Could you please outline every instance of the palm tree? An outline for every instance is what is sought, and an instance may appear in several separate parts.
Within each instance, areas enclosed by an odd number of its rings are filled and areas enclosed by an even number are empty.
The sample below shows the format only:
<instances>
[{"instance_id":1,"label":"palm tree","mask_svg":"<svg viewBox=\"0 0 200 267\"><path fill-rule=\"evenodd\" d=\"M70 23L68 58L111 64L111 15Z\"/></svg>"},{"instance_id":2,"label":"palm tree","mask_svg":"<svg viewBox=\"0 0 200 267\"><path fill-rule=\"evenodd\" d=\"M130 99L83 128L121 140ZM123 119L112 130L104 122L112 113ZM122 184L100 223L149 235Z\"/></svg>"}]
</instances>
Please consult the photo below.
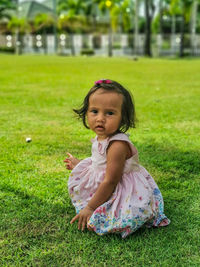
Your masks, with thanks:
<instances>
[{"instance_id":1,"label":"palm tree","mask_svg":"<svg viewBox=\"0 0 200 267\"><path fill-rule=\"evenodd\" d=\"M8 11L11 10L16 9L16 1L12 0L0 0L0 21L2 18L6 18L10 19L11 17L11 16Z\"/></svg>"},{"instance_id":2,"label":"palm tree","mask_svg":"<svg viewBox=\"0 0 200 267\"><path fill-rule=\"evenodd\" d=\"M119 5L118 6L119 12L120 10L119 14L122 18L122 25L124 29L125 32L129 31L131 27L131 20L133 16L132 16L134 13L134 8L132 4L132 0L121 0Z\"/></svg>"},{"instance_id":3,"label":"palm tree","mask_svg":"<svg viewBox=\"0 0 200 267\"><path fill-rule=\"evenodd\" d=\"M140 0L135 0L135 5L134 20L134 52L137 56L138 53L139 45L139 25L138 21L139 13L139 8Z\"/></svg>"},{"instance_id":4,"label":"palm tree","mask_svg":"<svg viewBox=\"0 0 200 267\"><path fill-rule=\"evenodd\" d=\"M113 14L114 12L115 14L115 9L113 12L112 8L113 10L114 5L114 1L108 0L107 1L101 0L94 0L95 3L98 3L98 6L100 10L104 15L107 14L108 14L109 21L108 38L108 56L111 57L112 57L112 34L113 30L112 26L115 25L115 21L114 18L112 21L111 16L111 12L112 13L112 18L113 18Z\"/></svg>"},{"instance_id":5,"label":"palm tree","mask_svg":"<svg viewBox=\"0 0 200 267\"><path fill-rule=\"evenodd\" d=\"M189 22L193 0L180 0L181 11L181 15L182 19L181 22L181 39L180 46L180 50L179 54L181 58L182 57L184 56L184 48L185 32L185 25L188 21Z\"/></svg>"},{"instance_id":6,"label":"palm tree","mask_svg":"<svg viewBox=\"0 0 200 267\"><path fill-rule=\"evenodd\" d=\"M68 32L70 35L70 39L71 53L74 57L75 53L74 40L73 34L77 28L82 28L85 23L85 17L84 17L80 15L74 15L70 14L64 15L60 15L58 21L58 28L66 33Z\"/></svg>"},{"instance_id":7,"label":"palm tree","mask_svg":"<svg viewBox=\"0 0 200 267\"><path fill-rule=\"evenodd\" d=\"M15 49L16 54L21 54L22 50L21 51L22 47L20 38L20 34L24 33L31 28L30 27L30 26L25 18L12 17L8 23L7 28L8 26L8 29L15 33L16 37L16 51Z\"/></svg>"},{"instance_id":8,"label":"palm tree","mask_svg":"<svg viewBox=\"0 0 200 267\"><path fill-rule=\"evenodd\" d=\"M66 33L68 32L70 34L70 38L71 54L75 55L74 39L73 35L77 28L77 27L82 28L85 24L85 17L83 16L85 7L84 1L82 0L67 0L69 1L63 0L58 0L58 9L57 9L59 17L58 22L58 28Z\"/></svg>"},{"instance_id":9,"label":"palm tree","mask_svg":"<svg viewBox=\"0 0 200 267\"><path fill-rule=\"evenodd\" d=\"M117 28L120 24L120 19L122 23L121 25L125 28L123 29L127 30L130 29L130 24L131 26L130 19L130 15L132 7L131 4L132 0L106 0L108 1L102 0L94 0L94 2L99 4L98 5L100 10L103 14L107 14L109 19L109 25L108 44L108 56L112 56L112 38L113 32L117 30Z\"/></svg>"},{"instance_id":10,"label":"palm tree","mask_svg":"<svg viewBox=\"0 0 200 267\"><path fill-rule=\"evenodd\" d=\"M55 22L54 18L50 15L48 14L43 13L36 15L34 19L34 26L35 30L42 30L43 32L45 42L44 47L44 51L46 55L47 53L46 36L46 31L47 27L54 26Z\"/></svg>"},{"instance_id":11,"label":"palm tree","mask_svg":"<svg viewBox=\"0 0 200 267\"><path fill-rule=\"evenodd\" d=\"M175 41L176 25L176 16L181 14L180 4L180 0L171 0L169 4L169 12L171 16L172 20L171 29L171 47L172 53L174 53Z\"/></svg>"},{"instance_id":12,"label":"palm tree","mask_svg":"<svg viewBox=\"0 0 200 267\"><path fill-rule=\"evenodd\" d=\"M196 27L197 15L198 5L200 2L199 0L194 0L192 6L191 18L190 23L191 21L190 26L190 42L191 46L192 54L195 54L196 46Z\"/></svg>"},{"instance_id":13,"label":"palm tree","mask_svg":"<svg viewBox=\"0 0 200 267\"><path fill-rule=\"evenodd\" d=\"M81 14L81 12L84 8L85 7L84 2L83 0L67 0L69 1L63 0L57 0L58 2L57 7L58 5L57 10L59 15L63 13L64 12L70 13L72 15L76 15Z\"/></svg>"},{"instance_id":14,"label":"palm tree","mask_svg":"<svg viewBox=\"0 0 200 267\"><path fill-rule=\"evenodd\" d=\"M163 0L159 0L159 13L160 23L160 27L159 31L161 36L162 36L163 28Z\"/></svg>"},{"instance_id":15,"label":"palm tree","mask_svg":"<svg viewBox=\"0 0 200 267\"><path fill-rule=\"evenodd\" d=\"M155 7L153 1L154 0L145 0L145 15L146 19L145 28L145 44L144 51L145 55L149 56L150 57L152 56L151 49L151 23L154 15Z\"/></svg>"}]
</instances>

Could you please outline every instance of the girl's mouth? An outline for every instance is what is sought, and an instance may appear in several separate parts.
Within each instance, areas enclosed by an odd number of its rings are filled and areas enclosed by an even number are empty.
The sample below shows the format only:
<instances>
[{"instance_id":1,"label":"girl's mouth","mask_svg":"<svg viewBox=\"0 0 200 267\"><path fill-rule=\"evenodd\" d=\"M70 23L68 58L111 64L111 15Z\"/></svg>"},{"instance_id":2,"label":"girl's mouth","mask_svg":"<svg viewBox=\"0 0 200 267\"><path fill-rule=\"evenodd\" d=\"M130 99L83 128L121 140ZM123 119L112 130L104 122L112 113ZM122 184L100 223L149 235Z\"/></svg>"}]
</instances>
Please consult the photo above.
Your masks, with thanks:
<instances>
[{"instance_id":1,"label":"girl's mouth","mask_svg":"<svg viewBox=\"0 0 200 267\"><path fill-rule=\"evenodd\" d=\"M100 130L104 130L104 127L100 125L99 125L95 127L96 129Z\"/></svg>"}]
</instances>

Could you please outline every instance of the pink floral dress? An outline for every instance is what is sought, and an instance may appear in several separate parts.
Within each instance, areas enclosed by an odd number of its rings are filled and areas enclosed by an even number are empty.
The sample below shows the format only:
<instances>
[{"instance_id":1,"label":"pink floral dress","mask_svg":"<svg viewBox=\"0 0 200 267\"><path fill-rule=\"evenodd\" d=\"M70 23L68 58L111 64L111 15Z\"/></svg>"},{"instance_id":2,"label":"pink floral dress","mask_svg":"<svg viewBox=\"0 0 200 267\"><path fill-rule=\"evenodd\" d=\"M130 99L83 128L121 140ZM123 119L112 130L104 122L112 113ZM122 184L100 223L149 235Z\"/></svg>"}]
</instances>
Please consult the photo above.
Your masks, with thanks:
<instances>
[{"instance_id":1,"label":"pink floral dress","mask_svg":"<svg viewBox=\"0 0 200 267\"><path fill-rule=\"evenodd\" d=\"M102 141L98 141L97 138L93 139L92 152L92 156L81 161L73 170L69 178L68 185L69 192L72 202L78 214L88 203L95 193L98 187L103 180L105 175L106 165L106 154L108 146L111 141L118 140L123 141L128 143L132 152L132 157L126 160L122 178L121 178L109 200L97 208L93 213L88 223L89 226L99 235L110 233L121 233L122 238L124 238L135 231L139 228L144 225L148 227L155 226L164 226L169 224L170 222L164 214L164 205L161 193L156 183L146 169L139 164L137 151L126 134L119 133Z\"/></svg>"}]
</instances>

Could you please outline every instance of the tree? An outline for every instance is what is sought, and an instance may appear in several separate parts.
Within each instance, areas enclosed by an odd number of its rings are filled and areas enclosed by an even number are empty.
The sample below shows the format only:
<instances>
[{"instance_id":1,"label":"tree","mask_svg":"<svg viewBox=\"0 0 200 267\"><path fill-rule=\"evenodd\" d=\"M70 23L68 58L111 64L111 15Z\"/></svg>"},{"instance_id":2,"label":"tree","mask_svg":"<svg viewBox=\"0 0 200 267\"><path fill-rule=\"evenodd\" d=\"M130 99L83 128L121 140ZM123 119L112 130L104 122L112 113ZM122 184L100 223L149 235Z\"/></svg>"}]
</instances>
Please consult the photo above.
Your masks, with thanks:
<instances>
[{"instance_id":1,"label":"tree","mask_svg":"<svg viewBox=\"0 0 200 267\"><path fill-rule=\"evenodd\" d=\"M171 0L169 4L169 14L170 14L172 19L170 20L172 21L171 26L171 46L172 52L174 52L175 42L176 25L176 16L181 14L180 0Z\"/></svg>"},{"instance_id":2,"label":"tree","mask_svg":"<svg viewBox=\"0 0 200 267\"><path fill-rule=\"evenodd\" d=\"M35 30L42 30L44 37L45 42L44 47L44 52L47 53L46 36L47 33L46 32L47 27L54 26L55 22L55 19L50 15L45 13L41 13L41 14L36 15L34 19L34 22L33 22Z\"/></svg>"},{"instance_id":3,"label":"tree","mask_svg":"<svg viewBox=\"0 0 200 267\"><path fill-rule=\"evenodd\" d=\"M134 50L136 55L138 54L139 44L139 25L138 21L139 9L140 0L135 0L135 5L134 20Z\"/></svg>"},{"instance_id":4,"label":"tree","mask_svg":"<svg viewBox=\"0 0 200 267\"><path fill-rule=\"evenodd\" d=\"M105 14L107 13L109 17L109 21L108 38L108 56L111 57L113 53L112 52L112 33L113 29L112 28L112 24L113 26L115 22L112 21L111 16L111 12L114 6L114 1L109 1L111 0L106 1L102 0L96 0L95 3L96 1L99 5L99 8L102 13Z\"/></svg>"},{"instance_id":5,"label":"tree","mask_svg":"<svg viewBox=\"0 0 200 267\"><path fill-rule=\"evenodd\" d=\"M195 54L196 46L196 29L197 19L197 15L198 5L200 2L199 0L194 0L192 5L190 25L190 42L191 46L192 54Z\"/></svg>"},{"instance_id":6,"label":"tree","mask_svg":"<svg viewBox=\"0 0 200 267\"><path fill-rule=\"evenodd\" d=\"M83 10L84 10L86 6L85 5L85 1L86 3L89 1L77 0L67 0L69 1L63 0L58 0L57 9L58 15L60 15L64 13L70 15L70 16L83 14L84 13Z\"/></svg>"},{"instance_id":7,"label":"tree","mask_svg":"<svg viewBox=\"0 0 200 267\"><path fill-rule=\"evenodd\" d=\"M31 28L30 27L30 26L25 18L12 17L8 23L7 28L8 26L8 29L15 33L16 39L16 51L15 49L16 54L21 54L22 50L21 52L22 47L21 43L20 34L22 34Z\"/></svg>"},{"instance_id":8,"label":"tree","mask_svg":"<svg viewBox=\"0 0 200 267\"><path fill-rule=\"evenodd\" d=\"M11 17L11 16L8 11L11 10L16 9L16 1L10 0L0 0L0 21L2 18L6 18L10 19Z\"/></svg>"},{"instance_id":9,"label":"tree","mask_svg":"<svg viewBox=\"0 0 200 267\"><path fill-rule=\"evenodd\" d=\"M70 37L71 55L75 55L74 39L73 35L78 28L80 29L86 26L86 19L84 15L85 12L89 1L87 0L86 1L80 0L67 0L69 1L63 0L59 0L58 3L58 9L57 9L59 17L58 20L58 28L71 36Z\"/></svg>"},{"instance_id":10,"label":"tree","mask_svg":"<svg viewBox=\"0 0 200 267\"><path fill-rule=\"evenodd\" d=\"M131 23L132 25L131 21L134 15L134 6L132 4L132 0L126 0L124 1L122 0L120 3L119 9L121 10L122 21L122 25L125 32L128 32L131 28Z\"/></svg>"},{"instance_id":11,"label":"tree","mask_svg":"<svg viewBox=\"0 0 200 267\"><path fill-rule=\"evenodd\" d=\"M14 32L17 30L19 30L19 33L23 33L26 32L27 29L29 29L29 25L26 19L24 18L12 17L8 23L7 27L9 27L7 28Z\"/></svg>"},{"instance_id":12,"label":"tree","mask_svg":"<svg viewBox=\"0 0 200 267\"><path fill-rule=\"evenodd\" d=\"M70 37L71 54L74 56L75 54L74 39L73 34L78 27L82 27L85 23L85 17L84 17L80 15L68 14L66 15L62 14L64 15L60 15L58 21L58 28L66 33L69 33Z\"/></svg>"},{"instance_id":13,"label":"tree","mask_svg":"<svg viewBox=\"0 0 200 267\"><path fill-rule=\"evenodd\" d=\"M153 1L154 0L145 0L145 15L146 19L145 28L145 44L144 51L145 55L149 56L150 57L152 56L151 49L151 23L154 15L155 7Z\"/></svg>"},{"instance_id":14,"label":"tree","mask_svg":"<svg viewBox=\"0 0 200 267\"><path fill-rule=\"evenodd\" d=\"M130 29L131 22L130 24L131 5L131 0L94 0L95 3L98 3L99 8L102 13L106 15L107 13L109 21L108 41L108 56L112 56L112 38L113 32L117 30L117 28L120 24L120 19L121 21L121 25L124 27L125 31L129 29Z\"/></svg>"},{"instance_id":15,"label":"tree","mask_svg":"<svg viewBox=\"0 0 200 267\"><path fill-rule=\"evenodd\" d=\"M184 49L185 33L185 24L189 22L193 0L180 0L181 14L181 39L180 46L180 50L179 54L181 58L182 57L184 56Z\"/></svg>"}]
</instances>

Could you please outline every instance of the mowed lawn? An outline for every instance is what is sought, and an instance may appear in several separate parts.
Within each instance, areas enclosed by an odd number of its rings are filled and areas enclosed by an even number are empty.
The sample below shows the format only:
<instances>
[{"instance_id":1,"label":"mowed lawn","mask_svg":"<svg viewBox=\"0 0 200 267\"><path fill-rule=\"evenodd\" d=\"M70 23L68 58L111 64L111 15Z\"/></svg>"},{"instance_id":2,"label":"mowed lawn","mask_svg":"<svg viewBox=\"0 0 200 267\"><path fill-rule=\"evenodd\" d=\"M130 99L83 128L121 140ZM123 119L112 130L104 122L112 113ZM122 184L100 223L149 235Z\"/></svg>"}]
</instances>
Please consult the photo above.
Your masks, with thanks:
<instances>
[{"instance_id":1,"label":"mowed lawn","mask_svg":"<svg viewBox=\"0 0 200 267\"><path fill-rule=\"evenodd\" d=\"M199 182L200 166L200 60L150 59L140 59L136 61L125 58L115 58L40 56L14 56L0 55L0 266L144 266L200 266L199 243L200 215L199 199L200 193ZM65 170L63 162L67 150L79 158L89 157L91 146L90 139L94 137L93 133L83 127L81 122L74 116L72 110L80 105L87 91L93 86L94 81L102 78L110 78L121 83L131 91L134 97L138 121L136 129L129 131L131 139L138 149L141 163L153 176L161 189L165 202L165 213L171 220L170 227L155 229L141 229L123 241L119 235L109 235L101 237L89 231L79 232L76 224L70 225L70 220L75 214L67 190L67 182L70 171ZM28 137L32 138L31 144L24 141Z\"/></svg>"}]
</instances>

